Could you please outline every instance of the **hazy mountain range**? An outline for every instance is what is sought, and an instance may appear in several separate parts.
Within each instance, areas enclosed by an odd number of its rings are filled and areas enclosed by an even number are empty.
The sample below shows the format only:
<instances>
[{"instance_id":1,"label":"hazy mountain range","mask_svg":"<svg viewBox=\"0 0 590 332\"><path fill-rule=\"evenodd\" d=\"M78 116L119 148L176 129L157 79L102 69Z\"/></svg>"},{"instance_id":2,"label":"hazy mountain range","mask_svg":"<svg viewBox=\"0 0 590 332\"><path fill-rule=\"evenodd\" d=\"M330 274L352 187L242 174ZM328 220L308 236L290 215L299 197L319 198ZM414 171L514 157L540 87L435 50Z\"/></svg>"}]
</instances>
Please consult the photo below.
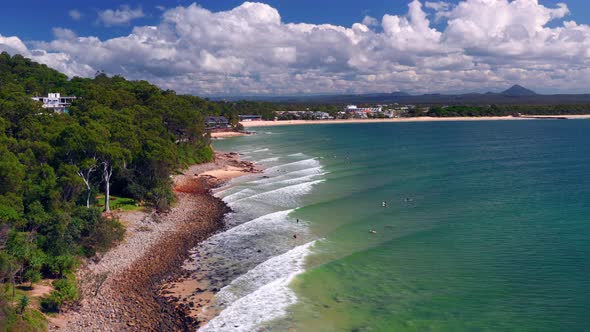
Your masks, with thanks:
<instances>
[{"instance_id":1,"label":"hazy mountain range","mask_svg":"<svg viewBox=\"0 0 590 332\"><path fill-rule=\"evenodd\" d=\"M336 104L362 104L366 103L375 104L397 103L410 104L466 104L477 105L500 104L546 104L550 105L563 104L590 104L590 94L565 94L545 95L539 94L518 84L513 86L501 92L497 93L492 92L482 93L450 94L434 94L412 95L406 92L398 91L387 93L355 94L329 95L295 96L242 96L219 98L211 98L218 100L240 100L263 101L286 103Z\"/></svg>"}]
</instances>

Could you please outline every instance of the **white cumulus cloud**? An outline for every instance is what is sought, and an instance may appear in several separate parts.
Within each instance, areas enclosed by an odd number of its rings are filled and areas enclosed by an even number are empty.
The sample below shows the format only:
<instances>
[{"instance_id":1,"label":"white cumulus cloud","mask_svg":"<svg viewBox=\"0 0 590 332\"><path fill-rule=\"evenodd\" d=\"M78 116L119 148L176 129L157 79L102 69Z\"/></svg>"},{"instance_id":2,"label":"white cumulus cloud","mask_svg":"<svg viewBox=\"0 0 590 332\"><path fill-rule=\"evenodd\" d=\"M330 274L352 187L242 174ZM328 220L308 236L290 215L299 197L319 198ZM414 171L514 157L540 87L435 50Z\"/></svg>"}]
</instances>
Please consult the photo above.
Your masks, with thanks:
<instances>
[{"instance_id":1,"label":"white cumulus cloud","mask_svg":"<svg viewBox=\"0 0 590 332\"><path fill-rule=\"evenodd\" d=\"M19 38L15 36L7 37L0 35L0 52L7 52L13 54L17 53L25 56L29 55L29 51L27 47Z\"/></svg>"},{"instance_id":2,"label":"white cumulus cloud","mask_svg":"<svg viewBox=\"0 0 590 332\"><path fill-rule=\"evenodd\" d=\"M329 24L285 23L277 9L263 3L249 2L227 11L212 12L195 4L166 9L155 26L135 26L129 35L104 40L93 36L77 36L73 31L56 28L52 41L23 43L18 37L0 37L0 49L13 53L21 53L71 75L89 76L100 70L134 79L147 79L162 87L201 95L256 94L355 93L388 91L433 92L463 91L504 88L516 82L534 89L546 87L562 91L590 91L590 26L567 20L569 9L565 3L547 7L534 0L463 0L453 5L443 2L409 1L407 13L400 15L386 14L381 19L367 18L349 27ZM109 24L123 24L143 13L133 15L121 14L130 7L120 7L121 12L111 11ZM432 23L440 13L444 13L445 23L441 26Z\"/></svg>"},{"instance_id":3,"label":"white cumulus cloud","mask_svg":"<svg viewBox=\"0 0 590 332\"><path fill-rule=\"evenodd\" d=\"M369 27L370 26L377 26L379 25L379 21L377 18L366 15L363 19L362 24Z\"/></svg>"},{"instance_id":4,"label":"white cumulus cloud","mask_svg":"<svg viewBox=\"0 0 590 332\"><path fill-rule=\"evenodd\" d=\"M68 14L72 19L77 21L81 19L82 18L82 14L79 10L75 9L73 9L68 11Z\"/></svg>"},{"instance_id":5,"label":"white cumulus cloud","mask_svg":"<svg viewBox=\"0 0 590 332\"><path fill-rule=\"evenodd\" d=\"M52 31L55 37L55 38L68 40L75 39L77 36L75 32L69 29L57 27L52 29Z\"/></svg>"},{"instance_id":6,"label":"white cumulus cloud","mask_svg":"<svg viewBox=\"0 0 590 332\"><path fill-rule=\"evenodd\" d=\"M132 20L144 17L145 15L142 8L140 7L134 9L126 5L122 5L116 9L109 9L102 11L98 12L98 21L106 26L110 26L121 25L129 24Z\"/></svg>"}]
</instances>

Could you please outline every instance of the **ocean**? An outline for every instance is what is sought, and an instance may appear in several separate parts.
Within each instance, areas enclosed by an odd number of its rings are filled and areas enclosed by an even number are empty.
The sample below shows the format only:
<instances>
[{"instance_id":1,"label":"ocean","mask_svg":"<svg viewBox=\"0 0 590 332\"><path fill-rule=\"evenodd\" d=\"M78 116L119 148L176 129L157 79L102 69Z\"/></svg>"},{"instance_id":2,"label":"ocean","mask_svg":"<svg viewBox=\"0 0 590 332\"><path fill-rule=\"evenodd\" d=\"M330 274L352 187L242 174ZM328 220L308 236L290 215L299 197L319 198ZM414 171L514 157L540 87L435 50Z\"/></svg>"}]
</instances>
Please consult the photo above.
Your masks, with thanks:
<instances>
[{"instance_id":1,"label":"ocean","mask_svg":"<svg viewBox=\"0 0 590 332\"><path fill-rule=\"evenodd\" d=\"M254 128L256 135L214 141L216 151L234 151L265 168L265 172L236 179L214 193L234 209L226 218L228 229L195 248L192 265L202 267L219 291L215 298L221 312L200 331L589 331L590 323L590 120L542 120L538 121L503 121L343 124Z\"/></svg>"}]
</instances>

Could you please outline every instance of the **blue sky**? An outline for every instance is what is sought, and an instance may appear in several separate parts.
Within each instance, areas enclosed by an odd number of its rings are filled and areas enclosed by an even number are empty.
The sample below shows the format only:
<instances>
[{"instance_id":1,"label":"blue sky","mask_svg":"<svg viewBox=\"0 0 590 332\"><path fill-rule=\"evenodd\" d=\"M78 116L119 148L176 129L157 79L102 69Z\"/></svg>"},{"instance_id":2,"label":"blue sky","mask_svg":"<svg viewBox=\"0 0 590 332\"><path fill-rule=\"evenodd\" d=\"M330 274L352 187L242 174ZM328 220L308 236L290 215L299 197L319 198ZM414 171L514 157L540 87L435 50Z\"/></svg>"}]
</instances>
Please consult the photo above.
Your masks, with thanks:
<instances>
[{"instance_id":1,"label":"blue sky","mask_svg":"<svg viewBox=\"0 0 590 332\"><path fill-rule=\"evenodd\" d=\"M51 31L52 27L63 27L74 30L80 35L92 35L107 39L131 31L132 25L105 27L96 23L97 17L97 12L122 5L128 5L133 8L140 7L145 11L146 17L136 20L134 24L157 24L162 11L156 8L160 6L167 8L179 6L185 6L196 3L212 11L228 10L240 5L244 1L236 0L203 0L199 1L175 0L168 1L164 0L126 1L107 0L99 1L93 0L83 1L61 0L21 0L2 5L2 20L0 20L0 32L4 35L18 35L28 40L47 40L53 36ZM285 22L328 23L350 27L353 23L361 21L366 14L379 18L386 14L403 14L407 9L408 1L402 0L269 0L264 2L279 10ZM571 0L566 2L571 11L567 18L581 23L590 23L590 1L580 0ZM72 20L68 14L69 10L79 10L83 16L79 21ZM564 0L541 0L541 4L552 7ZM457 3L457 0L453 0L448 2Z\"/></svg>"},{"instance_id":2,"label":"blue sky","mask_svg":"<svg viewBox=\"0 0 590 332\"><path fill-rule=\"evenodd\" d=\"M71 75L90 76L98 69L111 74L121 74L132 79L148 79L163 87L201 95L340 93L383 92L399 90L414 92L453 92L499 90L515 82L544 92L590 92L590 86L590 5L590 1L574 0L388 0L269 0L250 5L238 0L212 0L192 1L178 0L112 1L21 0L2 5L0 24L0 50L23 54Z\"/></svg>"}]
</instances>

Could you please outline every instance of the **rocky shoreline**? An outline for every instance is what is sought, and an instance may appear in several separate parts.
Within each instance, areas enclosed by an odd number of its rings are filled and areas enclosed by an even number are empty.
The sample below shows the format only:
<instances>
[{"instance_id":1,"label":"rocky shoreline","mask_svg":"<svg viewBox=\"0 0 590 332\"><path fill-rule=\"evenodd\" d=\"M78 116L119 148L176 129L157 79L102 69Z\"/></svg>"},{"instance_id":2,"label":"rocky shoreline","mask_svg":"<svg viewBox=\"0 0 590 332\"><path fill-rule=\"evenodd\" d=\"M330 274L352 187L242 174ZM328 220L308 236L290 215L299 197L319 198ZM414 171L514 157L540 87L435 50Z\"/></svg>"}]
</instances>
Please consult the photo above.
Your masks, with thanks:
<instances>
[{"instance_id":1,"label":"rocky shoreline","mask_svg":"<svg viewBox=\"0 0 590 332\"><path fill-rule=\"evenodd\" d=\"M189 304L172 301L161 294L162 285L183 277L182 263L189 257L189 250L208 237L224 228L223 217L230 210L222 201L211 195L211 190L233 177L258 171L251 162L239 161L236 153L226 154L217 153L215 162L193 166L173 178L177 202L170 212L163 214L150 214L142 212L123 213L119 216L127 227L127 236L124 242L108 252L96 262L90 262L78 271L82 298L77 306L52 320L51 331L193 331L200 325L198 319L191 317Z\"/></svg>"}]
</instances>

